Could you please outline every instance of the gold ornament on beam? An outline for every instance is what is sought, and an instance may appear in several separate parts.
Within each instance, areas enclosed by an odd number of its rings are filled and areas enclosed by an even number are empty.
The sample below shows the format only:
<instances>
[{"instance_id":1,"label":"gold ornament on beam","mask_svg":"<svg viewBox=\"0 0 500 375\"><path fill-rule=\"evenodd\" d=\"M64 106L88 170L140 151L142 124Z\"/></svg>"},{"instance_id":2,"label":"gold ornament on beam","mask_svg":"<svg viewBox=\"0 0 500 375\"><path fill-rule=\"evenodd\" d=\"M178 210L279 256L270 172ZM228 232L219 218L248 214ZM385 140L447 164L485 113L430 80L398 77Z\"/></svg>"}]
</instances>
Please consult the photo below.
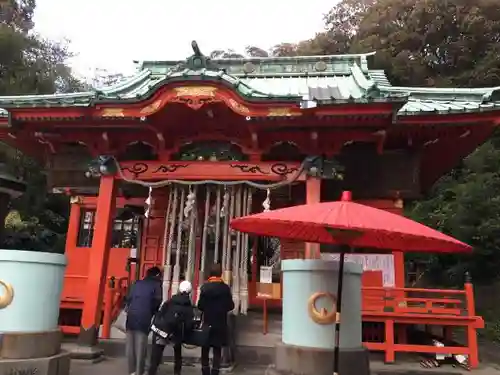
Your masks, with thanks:
<instances>
[{"instance_id":1,"label":"gold ornament on beam","mask_svg":"<svg viewBox=\"0 0 500 375\"><path fill-rule=\"evenodd\" d=\"M160 108L162 103L162 99L158 99L149 105L145 107L140 110L140 114L145 116L150 115L154 113Z\"/></svg>"},{"instance_id":2,"label":"gold ornament on beam","mask_svg":"<svg viewBox=\"0 0 500 375\"><path fill-rule=\"evenodd\" d=\"M303 115L299 112L292 111L292 109L287 107L276 107L274 108L269 108L267 116L270 117L285 117L300 116Z\"/></svg>"},{"instance_id":3,"label":"gold ornament on beam","mask_svg":"<svg viewBox=\"0 0 500 375\"><path fill-rule=\"evenodd\" d=\"M217 87L205 86L187 86L185 87L180 87L174 88L177 97L182 97L186 96L197 97L201 96L210 97L214 97L217 91Z\"/></svg>"},{"instance_id":4,"label":"gold ornament on beam","mask_svg":"<svg viewBox=\"0 0 500 375\"><path fill-rule=\"evenodd\" d=\"M124 112L125 111L121 108L106 108L102 110L101 117L125 117Z\"/></svg>"},{"instance_id":5,"label":"gold ornament on beam","mask_svg":"<svg viewBox=\"0 0 500 375\"><path fill-rule=\"evenodd\" d=\"M250 112L250 110L245 106L239 103L235 100L231 98L232 99L228 99L228 103L231 109L235 112L242 115L248 115Z\"/></svg>"}]
</instances>

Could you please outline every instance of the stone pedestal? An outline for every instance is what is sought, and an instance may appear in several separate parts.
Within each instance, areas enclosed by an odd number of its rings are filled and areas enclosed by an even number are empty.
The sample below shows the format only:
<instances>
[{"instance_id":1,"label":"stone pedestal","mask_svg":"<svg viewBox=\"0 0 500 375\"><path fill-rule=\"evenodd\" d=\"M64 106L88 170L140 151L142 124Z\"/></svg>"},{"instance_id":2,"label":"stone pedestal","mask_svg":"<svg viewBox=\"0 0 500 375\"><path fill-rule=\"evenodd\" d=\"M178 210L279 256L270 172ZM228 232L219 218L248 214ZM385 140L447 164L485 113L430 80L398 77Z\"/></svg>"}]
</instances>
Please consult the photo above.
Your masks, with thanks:
<instances>
[{"instance_id":1,"label":"stone pedestal","mask_svg":"<svg viewBox=\"0 0 500 375\"><path fill-rule=\"evenodd\" d=\"M276 346L274 371L280 374L321 375L329 375L333 374L335 338L335 321L318 319L313 310L318 314L329 315L335 312L335 302L337 290L339 263L335 261L328 261L313 259L282 260L283 284L283 314L282 343ZM362 344L361 307L361 279L362 269L360 265L353 263L344 263L342 306L340 317L340 344L339 375L370 375L369 354Z\"/></svg>"},{"instance_id":2,"label":"stone pedestal","mask_svg":"<svg viewBox=\"0 0 500 375\"><path fill-rule=\"evenodd\" d=\"M0 360L6 360L23 359L49 357L53 356L59 353L61 349L62 334L59 329L47 331L48 332L24 333L16 333L10 332L4 333L0 333Z\"/></svg>"},{"instance_id":3,"label":"stone pedestal","mask_svg":"<svg viewBox=\"0 0 500 375\"><path fill-rule=\"evenodd\" d=\"M0 257L0 296L3 300L0 310L0 375L69 375L70 367L70 357L68 353L61 351L62 335L58 326L59 307L63 282L66 259L64 255L38 252L11 250L0 250Z\"/></svg>"},{"instance_id":4,"label":"stone pedestal","mask_svg":"<svg viewBox=\"0 0 500 375\"><path fill-rule=\"evenodd\" d=\"M271 369L272 372L283 375L301 375L305 374L316 375L333 375L334 361L333 349L307 348L288 345L281 343L276 346L275 360L275 364ZM370 374L369 363L369 352L364 348L356 349L341 349L340 354L339 375L365 375Z\"/></svg>"},{"instance_id":5,"label":"stone pedestal","mask_svg":"<svg viewBox=\"0 0 500 375\"><path fill-rule=\"evenodd\" d=\"M70 358L69 353L62 352L53 356L41 358L25 359L4 359L0 360L0 375L70 375Z\"/></svg>"}]
</instances>

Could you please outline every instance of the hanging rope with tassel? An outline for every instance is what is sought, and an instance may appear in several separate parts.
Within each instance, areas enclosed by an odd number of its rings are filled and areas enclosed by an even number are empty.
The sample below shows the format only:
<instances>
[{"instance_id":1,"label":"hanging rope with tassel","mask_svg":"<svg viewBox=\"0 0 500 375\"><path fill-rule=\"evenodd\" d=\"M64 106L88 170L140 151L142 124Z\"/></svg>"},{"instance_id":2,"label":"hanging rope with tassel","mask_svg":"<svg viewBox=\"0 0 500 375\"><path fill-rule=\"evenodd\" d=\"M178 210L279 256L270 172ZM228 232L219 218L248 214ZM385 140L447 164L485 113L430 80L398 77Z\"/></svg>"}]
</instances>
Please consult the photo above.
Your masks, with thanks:
<instances>
[{"instance_id":1,"label":"hanging rope with tassel","mask_svg":"<svg viewBox=\"0 0 500 375\"><path fill-rule=\"evenodd\" d=\"M249 296L248 293L248 266L249 244L249 236L246 232L243 236L243 248L242 255L241 268L240 272L241 276L240 280L241 284L241 312L246 315L248 311ZM246 201L244 213L245 216L250 215L252 211L252 192L251 188L247 188L245 192L245 199Z\"/></svg>"},{"instance_id":2,"label":"hanging rope with tassel","mask_svg":"<svg viewBox=\"0 0 500 375\"><path fill-rule=\"evenodd\" d=\"M180 273L180 257L182 245L183 208L185 197L185 193L184 189L181 189L181 196L179 204L180 204L178 216L177 229L176 249L176 253L175 262L173 270L172 293L172 296L178 292Z\"/></svg>"},{"instance_id":3,"label":"hanging rope with tassel","mask_svg":"<svg viewBox=\"0 0 500 375\"><path fill-rule=\"evenodd\" d=\"M233 244L232 241L232 235L234 232L230 227L230 221L234 218L235 208L235 192L236 188L232 186L231 193L230 203L229 207L226 224L227 228L227 239L226 260L224 276L224 280L228 285L232 285L232 274L231 265Z\"/></svg>"},{"instance_id":4,"label":"hanging rope with tassel","mask_svg":"<svg viewBox=\"0 0 500 375\"><path fill-rule=\"evenodd\" d=\"M216 197L215 228L215 239L214 254L213 263L216 264L219 262L220 233L221 229L220 227L221 215L221 195L222 187L216 187Z\"/></svg>"},{"instance_id":5,"label":"hanging rope with tassel","mask_svg":"<svg viewBox=\"0 0 500 375\"><path fill-rule=\"evenodd\" d=\"M171 187L169 190L168 204L165 213L165 223L163 237L163 267L163 285L162 289L163 297L163 301L166 301L168 299L170 284L170 274L169 270L170 262L168 259L170 257L168 244L169 230L171 226L170 222L171 220L171 209L173 205L173 194L174 187Z\"/></svg>"},{"instance_id":6,"label":"hanging rope with tassel","mask_svg":"<svg viewBox=\"0 0 500 375\"><path fill-rule=\"evenodd\" d=\"M176 185L173 189L173 199L172 210L169 217L170 222L169 226L169 230L167 250L167 270L168 278L167 276L168 285L169 290L171 285L170 285L172 277L172 263L171 265L173 243L177 220L177 212L179 204L178 199L178 195L179 189Z\"/></svg>"},{"instance_id":7,"label":"hanging rope with tassel","mask_svg":"<svg viewBox=\"0 0 500 375\"><path fill-rule=\"evenodd\" d=\"M243 312L242 311L243 305L243 298L244 276L242 273L242 269L243 253L245 248L244 243L244 233L239 233L239 237L237 241L239 244L239 250L237 250L237 257L238 259L235 266L235 271L238 275L238 289L239 309L239 313ZM241 197L240 199L241 203L241 207L239 217L245 215L246 211L248 190L246 186L241 187Z\"/></svg>"},{"instance_id":8,"label":"hanging rope with tassel","mask_svg":"<svg viewBox=\"0 0 500 375\"><path fill-rule=\"evenodd\" d=\"M224 272L226 270L227 250L228 235L229 227L229 217L230 207L229 209L230 201L230 194L228 190L229 189L225 189L224 194L222 211L223 219L223 238L221 264Z\"/></svg>"},{"instance_id":9,"label":"hanging rope with tassel","mask_svg":"<svg viewBox=\"0 0 500 375\"><path fill-rule=\"evenodd\" d=\"M195 185L188 195L185 209L184 214L186 218L189 218L189 235L188 240L187 263L185 273L185 279L189 281L193 280L194 257L195 247L195 235L196 237L195 229L197 212L196 205L196 192L197 188Z\"/></svg>"},{"instance_id":10,"label":"hanging rope with tassel","mask_svg":"<svg viewBox=\"0 0 500 375\"><path fill-rule=\"evenodd\" d=\"M236 235L236 243L234 257L232 265L232 270L233 280L232 289L233 299L235 306L233 313L237 315L239 313L240 301L240 285L239 281L240 275L240 269L239 265L240 261L241 241L241 232L237 230ZM235 188L237 189L236 196L235 213L234 217L240 217L242 213L242 187L239 186Z\"/></svg>"},{"instance_id":11,"label":"hanging rope with tassel","mask_svg":"<svg viewBox=\"0 0 500 375\"><path fill-rule=\"evenodd\" d=\"M210 214L211 188L208 185L206 188L206 194L204 215L204 219L202 237L202 247L200 261L200 268L198 281L197 296L197 300L199 300L201 286L205 279L205 274L206 254L208 235L208 226ZM216 245L214 251L217 252L217 247Z\"/></svg>"}]
</instances>

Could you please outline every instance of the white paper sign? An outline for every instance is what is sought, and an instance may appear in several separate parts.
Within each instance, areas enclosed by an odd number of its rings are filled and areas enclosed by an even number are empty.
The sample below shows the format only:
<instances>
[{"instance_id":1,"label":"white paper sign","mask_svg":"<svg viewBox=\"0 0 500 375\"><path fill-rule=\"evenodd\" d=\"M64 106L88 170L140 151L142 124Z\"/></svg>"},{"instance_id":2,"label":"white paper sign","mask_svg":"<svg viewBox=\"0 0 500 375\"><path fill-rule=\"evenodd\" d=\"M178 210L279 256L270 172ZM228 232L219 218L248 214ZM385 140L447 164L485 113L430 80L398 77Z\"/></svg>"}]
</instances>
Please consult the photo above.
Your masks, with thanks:
<instances>
[{"instance_id":1,"label":"white paper sign","mask_svg":"<svg viewBox=\"0 0 500 375\"><path fill-rule=\"evenodd\" d=\"M394 258L393 254L345 254L345 261L355 263L362 265L364 271L382 271L383 279L383 287L395 287L395 279ZM324 253L320 256L325 260L332 260L339 261L339 253Z\"/></svg>"},{"instance_id":2,"label":"white paper sign","mask_svg":"<svg viewBox=\"0 0 500 375\"><path fill-rule=\"evenodd\" d=\"M272 282L272 271L273 267L271 266L261 266L260 269L260 283L267 283L271 284Z\"/></svg>"}]
</instances>

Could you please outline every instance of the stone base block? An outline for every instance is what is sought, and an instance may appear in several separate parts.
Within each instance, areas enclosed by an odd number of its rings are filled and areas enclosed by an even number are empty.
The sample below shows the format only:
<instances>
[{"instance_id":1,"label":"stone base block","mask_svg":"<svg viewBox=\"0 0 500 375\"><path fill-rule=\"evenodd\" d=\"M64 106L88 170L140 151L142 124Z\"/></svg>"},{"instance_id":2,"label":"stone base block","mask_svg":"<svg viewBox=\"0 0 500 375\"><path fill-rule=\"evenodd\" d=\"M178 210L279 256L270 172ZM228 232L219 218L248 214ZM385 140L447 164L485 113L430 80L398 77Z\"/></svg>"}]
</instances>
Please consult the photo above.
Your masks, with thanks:
<instances>
[{"instance_id":1,"label":"stone base block","mask_svg":"<svg viewBox=\"0 0 500 375\"><path fill-rule=\"evenodd\" d=\"M95 346L90 346L92 347L87 346L73 345L70 350L71 356L72 359L88 361L92 363L96 363L101 362L104 358L104 350L100 348Z\"/></svg>"},{"instance_id":2,"label":"stone base block","mask_svg":"<svg viewBox=\"0 0 500 375\"><path fill-rule=\"evenodd\" d=\"M333 350L315 348L311 348L288 345L281 343L276 345L274 372L283 375L333 375ZM344 375L370 375L369 352L363 347L358 349L341 349L340 352L339 374Z\"/></svg>"},{"instance_id":3,"label":"stone base block","mask_svg":"<svg viewBox=\"0 0 500 375\"><path fill-rule=\"evenodd\" d=\"M17 332L5 332L0 335L0 360L6 359L24 359L50 357L59 353L61 349L62 334L59 329L51 330L52 331L27 333Z\"/></svg>"},{"instance_id":4,"label":"stone base block","mask_svg":"<svg viewBox=\"0 0 500 375\"><path fill-rule=\"evenodd\" d=\"M18 359L0 360L0 375L70 375L70 355L66 352L62 352L54 356L44 358L28 359Z\"/></svg>"}]
</instances>

